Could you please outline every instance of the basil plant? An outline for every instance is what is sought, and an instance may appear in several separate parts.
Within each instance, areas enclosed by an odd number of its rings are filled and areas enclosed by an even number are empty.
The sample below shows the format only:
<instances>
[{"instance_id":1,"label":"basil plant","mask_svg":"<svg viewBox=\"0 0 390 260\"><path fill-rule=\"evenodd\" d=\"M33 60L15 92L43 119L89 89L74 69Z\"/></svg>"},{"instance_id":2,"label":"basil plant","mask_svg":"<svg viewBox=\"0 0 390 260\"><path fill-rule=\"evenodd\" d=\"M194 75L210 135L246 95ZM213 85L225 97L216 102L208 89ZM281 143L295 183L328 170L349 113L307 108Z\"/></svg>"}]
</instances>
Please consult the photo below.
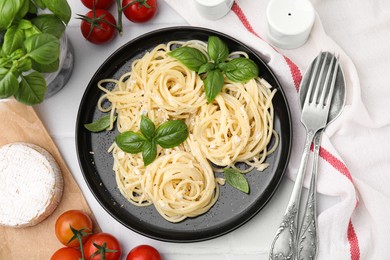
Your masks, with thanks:
<instances>
[{"instance_id":1,"label":"basil plant","mask_svg":"<svg viewBox=\"0 0 390 260\"><path fill-rule=\"evenodd\" d=\"M8 98L12 96L18 101L27 105L33 105L43 102L46 93L47 85L43 73L48 73L55 72L59 67L60 45L60 40L71 17L71 10L66 0L0 0L0 99Z\"/></svg>"}]
</instances>

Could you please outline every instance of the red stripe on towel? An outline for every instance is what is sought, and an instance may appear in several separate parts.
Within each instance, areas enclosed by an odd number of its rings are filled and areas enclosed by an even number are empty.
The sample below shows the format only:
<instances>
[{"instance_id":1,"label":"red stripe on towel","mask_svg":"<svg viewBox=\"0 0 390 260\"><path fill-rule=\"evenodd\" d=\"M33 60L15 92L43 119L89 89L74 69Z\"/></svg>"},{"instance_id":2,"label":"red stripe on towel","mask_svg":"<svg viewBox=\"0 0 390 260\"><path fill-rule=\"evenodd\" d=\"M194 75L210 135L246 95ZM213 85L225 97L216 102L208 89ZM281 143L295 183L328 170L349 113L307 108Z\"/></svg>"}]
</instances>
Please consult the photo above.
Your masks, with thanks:
<instances>
[{"instance_id":1,"label":"red stripe on towel","mask_svg":"<svg viewBox=\"0 0 390 260\"><path fill-rule=\"evenodd\" d=\"M348 227L348 239L350 246L350 248L351 260L360 260L360 251L358 239L356 234L351 220L350 221Z\"/></svg>"},{"instance_id":2,"label":"red stripe on towel","mask_svg":"<svg viewBox=\"0 0 390 260\"><path fill-rule=\"evenodd\" d=\"M320 147L320 156L331 165L338 171L346 177L352 182L353 182L352 177L348 169L345 164L332 154L324 148L322 147Z\"/></svg>"},{"instance_id":3,"label":"red stripe on towel","mask_svg":"<svg viewBox=\"0 0 390 260\"><path fill-rule=\"evenodd\" d=\"M290 69L290 72L292 76L294 83L295 86L297 91L299 90L299 86L302 78L302 76L301 72L296 64L291 61L290 59L285 56L283 56Z\"/></svg>"},{"instance_id":4,"label":"red stripe on towel","mask_svg":"<svg viewBox=\"0 0 390 260\"><path fill-rule=\"evenodd\" d=\"M260 38L261 38L253 29L239 5L235 2L234 2L231 9L238 17L239 19L247 30L256 36Z\"/></svg>"}]
</instances>

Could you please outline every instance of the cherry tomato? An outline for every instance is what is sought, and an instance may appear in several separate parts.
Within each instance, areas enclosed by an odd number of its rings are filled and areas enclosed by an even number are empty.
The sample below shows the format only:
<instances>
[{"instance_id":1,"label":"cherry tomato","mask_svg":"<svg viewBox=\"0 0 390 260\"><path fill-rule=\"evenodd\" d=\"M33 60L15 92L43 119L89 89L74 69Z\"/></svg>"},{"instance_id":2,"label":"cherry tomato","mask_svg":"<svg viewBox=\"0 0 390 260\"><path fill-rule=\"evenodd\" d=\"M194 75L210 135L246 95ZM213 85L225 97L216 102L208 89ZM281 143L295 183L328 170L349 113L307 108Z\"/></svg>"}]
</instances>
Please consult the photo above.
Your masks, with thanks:
<instances>
[{"instance_id":1,"label":"cherry tomato","mask_svg":"<svg viewBox=\"0 0 390 260\"><path fill-rule=\"evenodd\" d=\"M65 212L57 218L55 225L55 233L59 241L64 245L71 247L79 247L79 242L76 238L69 243L69 241L74 235L70 227L70 225L73 229L78 230L84 229L83 232L86 233L91 233L93 225L91 218L85 213L79 210L71 210ZM91 234L86 234L88 235L82 237L82 241L85 242Z\"/></svg>"},{"instance_id":2,"label":"cherry tomato","mask_svg":"<svg viewBox=\"0 0 390 260\"><path fill-rule=\"evenodd\" d=\"M94 15L94 11L90 11L84 16L82 16L81 31L84 37L89 41L95 44L101 44L106 43L110 41L117 35L116 21L112 14L107 11L103 9L96 9Z\"/></svg>"},{"instance_id":3,"label":"cherry tomato","mask_svg":"<svg viewBox=\"0 0 390 260\"><path fill-rule=\"evenodd\" d=\"M151 19L155 16L158 9L157 1L155 0L123 0L122 3L122 8L128 5L130 5L125 9L124 10L124 15L131 21L136 23L140 23L145 22Z\"/></svg>"},{"instance_id":4,"label":"cherry tomato","mask_svg":"<svg viewBox=\"0 0 390 260\"><path fill-rule=\"evenodd\" d=\"M119 260L121 256L122 252L122 250L119 242L115 237L108 233L100 232L102 233L98 233L91 236L84 245L84 249L85 257L86 259L95 260L101 260L102 258L101 253L98 254L91 258L91 257L96 251L100 250L100 252L104 249L99 248L94 245L94 244L98 245L100 247L104 247L105 245L105 250L113 250L116 252L108 252L106 251L105 255L105 259L108 260Z\"/></svg>"},{"instance_id":5,"label":"cherry tomato","mask_svg":"<svg viewBox=\"0 0 390 260\"><path fill-rule=\"evenodd\" d=\"M162 259L160 254L158 251L158 250L151 246L147 245L139 245L131 250L127 256L126 260L160 260Z\"/></svg>"},{"instance_id":6,"label":"cherry tomato","mask_svg":"<svg viewBox=\"0 0 390 260\"><path fill-rule=\"evenodd\" d=\"M115 0L81 0L82 3L88 8L92 10L93 8L98 9L107 9L111 7Z\"/></svg>"},{"instance_id":7,"label":"cherry tomato","mask_svg":"<svg viewBox=\"0 0 390 260\"><path fill-rule=\"evenodd\" d=\"M70 247L65 247L58 249L52 256L50 259L51 260L79 260L82 256L81 252L78 250L74 248Z\"/></svg>"}]
</instances>

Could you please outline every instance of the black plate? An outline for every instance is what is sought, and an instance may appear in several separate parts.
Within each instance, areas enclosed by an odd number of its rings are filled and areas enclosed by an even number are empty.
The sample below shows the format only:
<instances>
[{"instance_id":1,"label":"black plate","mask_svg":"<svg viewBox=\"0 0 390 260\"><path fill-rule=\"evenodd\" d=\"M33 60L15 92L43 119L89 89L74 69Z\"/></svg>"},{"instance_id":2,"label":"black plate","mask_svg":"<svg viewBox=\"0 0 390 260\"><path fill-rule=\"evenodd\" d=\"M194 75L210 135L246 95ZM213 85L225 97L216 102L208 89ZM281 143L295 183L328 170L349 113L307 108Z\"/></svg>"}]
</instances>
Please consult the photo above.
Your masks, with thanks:
<instances>
[{"instance_id":1,"label":"black plate","mask_svg":"<svg viewBox=\"0 0 390 260\"><path fill-rule=\"evenodd\" d=\"M227 233L244 224L259 212L271 198L283 176L288 163L292 138L290 113L283 90L272 72L261 59L250 49L238 41L228 36L212 30L190 27L175 27L158 30L139 37L127 43L112 54L101 66L92 78L86 89L79 108L76 126L76 144L79 162L85 179L91 191L99 202L114 218L127 227L145 236L160 240L174 242L190 242L207 240ZM263 172L252 172L246 175L250 185L250 195L245 194L227 185L221 186L220 197L214 206L206 213L195 218L191 218L175 224L167 221L159 215L153 206L141 207L134 206L123 197L117 187L112 167L113 159L111 154L106 152L113 142L116 131L96 133L92 133L86 130L83 125L99 118L103 115L97 108L97 102L102 93L97 87L97 81L106 78L117 78L129 69L132 61L157 45L173 40L190 40L195 39L207 41L209 35L216 35L227 43L230 51L241 50L247 52L259 67L261 77L265 78L271 85L278 89L273 101L275 112L275 128L281 140L277 150L266 159L271 165Z\"/></svg>"}]
</instances>

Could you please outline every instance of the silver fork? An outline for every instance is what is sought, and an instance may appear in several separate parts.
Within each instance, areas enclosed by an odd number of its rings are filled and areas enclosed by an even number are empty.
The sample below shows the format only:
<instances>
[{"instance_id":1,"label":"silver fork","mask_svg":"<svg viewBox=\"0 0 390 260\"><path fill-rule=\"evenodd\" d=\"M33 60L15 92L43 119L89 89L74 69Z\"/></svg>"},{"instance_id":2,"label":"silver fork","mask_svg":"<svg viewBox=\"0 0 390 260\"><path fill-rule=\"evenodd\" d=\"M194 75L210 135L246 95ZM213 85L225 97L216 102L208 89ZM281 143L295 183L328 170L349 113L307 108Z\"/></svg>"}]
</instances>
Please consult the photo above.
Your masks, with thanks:
<instances>
[{"instance_id":1,"label":"silver fork","mask_svg":"<svg viewBox=\"0 0 390 260\"><path fill-rule=\"evenodd\" d=\"M337 70L338 66L336 58L332 55L331 63L328 66L327 61L328 52L323 53L321 52L315 60L314 67L312 71L308 89L302 110L301 121L306 129L306 140L301 160L293 189L285 214L272 243L270 252L269 259L274 260L278 260L295 259L297 251L297 225L299 220L298 215L302 186L306 168L308 156L311 144L316 133L326 126L329 113L330 105L334 89L334 79L329 85L329 81L333 71Z\"/></svg>"},{"instance_id":2,"label":"silver fork","mask_svg":"<svg viewBox=\"0 0 390 260\"><path fill-rule=\"evenodd\" d=\"M313 141L314 148L313 152L312 175L309 190L302 221L299 228L298 226L297 255L297 260L311 260L316 259L318 248L317 219L316 192L318 168L318 161L321 139L323 133L326 127L340 115L343 109L345 101L345 84L343 74L338 64L338 56L336 59L334 73L333 71L331 86L334 85L334 89L330 109L326 126L315 134ZM304 93L305 89L299 89ZM335 79L339 77L339 80Z\"/></svg>"}]
</instances>

